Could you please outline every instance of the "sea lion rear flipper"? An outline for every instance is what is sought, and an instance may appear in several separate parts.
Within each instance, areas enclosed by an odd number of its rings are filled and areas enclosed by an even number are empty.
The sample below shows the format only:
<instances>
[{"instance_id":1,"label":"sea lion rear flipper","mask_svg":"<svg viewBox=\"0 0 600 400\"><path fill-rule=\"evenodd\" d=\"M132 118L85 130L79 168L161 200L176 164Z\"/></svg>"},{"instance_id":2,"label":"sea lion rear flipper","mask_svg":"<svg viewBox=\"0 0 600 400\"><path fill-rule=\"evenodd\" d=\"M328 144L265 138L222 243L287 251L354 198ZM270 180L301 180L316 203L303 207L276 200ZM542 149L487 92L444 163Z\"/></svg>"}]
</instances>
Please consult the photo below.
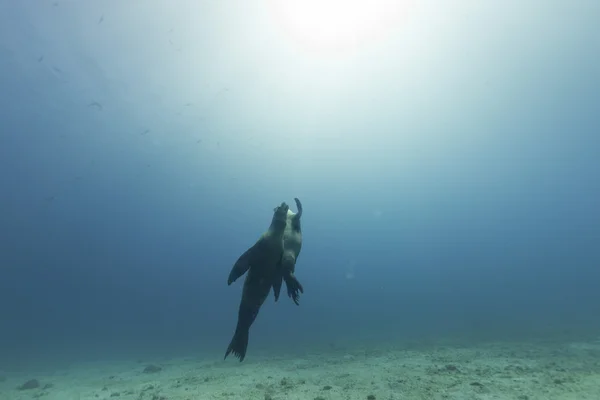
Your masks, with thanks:
<instances>
[{"instance_id":1,"label":"sea lion rear flipper","mask_svg":"<svg viewBox=\"0 0 600 400\"><path fill-rule=\"evenodd\" d=\"M299 305L299 298L303 291L303 286L293 274L288 274L283 278L285 279L288 296L293 300L296 305Z\"/></svg>"},{"instance_id":2,"label":"sea lion rear flipper","mask_svg":"<svg viewBox=\"0 0 600 400\"><path fill-rule=\"evenodd\" d=\"M240 256L232 268L229 275L228 280L228 285L230 285L243 275L249 270L251 263L251 259L255 249L256 248L256 244L250 248Z\"/></svg>"}]
</instances>

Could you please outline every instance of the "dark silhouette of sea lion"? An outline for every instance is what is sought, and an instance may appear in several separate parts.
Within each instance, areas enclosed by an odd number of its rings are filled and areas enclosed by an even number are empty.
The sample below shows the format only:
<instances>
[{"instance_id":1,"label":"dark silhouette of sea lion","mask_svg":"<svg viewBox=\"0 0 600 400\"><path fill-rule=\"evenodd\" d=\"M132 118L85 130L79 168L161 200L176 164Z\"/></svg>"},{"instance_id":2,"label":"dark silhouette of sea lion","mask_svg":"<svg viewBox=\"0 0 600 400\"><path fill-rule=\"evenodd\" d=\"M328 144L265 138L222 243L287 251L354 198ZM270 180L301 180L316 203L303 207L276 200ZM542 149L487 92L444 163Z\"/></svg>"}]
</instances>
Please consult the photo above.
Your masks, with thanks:
<instances>
[{"instance_id":1,"label":"dark silhouette of sea lion","mask_svg":"<svg viewBox=\"0 0 600 400\"><path fill-rule=\"evenodd\" d=\"M302 233L300 220L301 220L303 209L301 202L298 198L294 198L298 212L295 213L290 210L287 211L286 225L283 237L284 245L284 249L282 258L281 267L278 271L280 275L276 280L273 286L274 290L275 300L277 301L279 297L282 281L285 279L288 295L293 300L296 305L299 305L299 299L300 293L303 293L303 288L301 284L295 276L295 266L302 247Z\"/></svg>"},{"instance_id":2,"label":"dark silhouette of sea lion","mask_svg":"<svg viewBox=\"0 0 600 400\"><path fill-rule=\"evenodd\" d=\"M277 277L281 275L280 271L283 252L283 239L289 207L285 202L275 208L270 227L255 244L240 256L234 265L228 277L228 286L248 271L244 283L242 297L239 308L237 326L233 337L225 353L225 359L231 352L242 362L245 358L249 336L249 329L255 320Z\"/></svg>"}]
</instances>

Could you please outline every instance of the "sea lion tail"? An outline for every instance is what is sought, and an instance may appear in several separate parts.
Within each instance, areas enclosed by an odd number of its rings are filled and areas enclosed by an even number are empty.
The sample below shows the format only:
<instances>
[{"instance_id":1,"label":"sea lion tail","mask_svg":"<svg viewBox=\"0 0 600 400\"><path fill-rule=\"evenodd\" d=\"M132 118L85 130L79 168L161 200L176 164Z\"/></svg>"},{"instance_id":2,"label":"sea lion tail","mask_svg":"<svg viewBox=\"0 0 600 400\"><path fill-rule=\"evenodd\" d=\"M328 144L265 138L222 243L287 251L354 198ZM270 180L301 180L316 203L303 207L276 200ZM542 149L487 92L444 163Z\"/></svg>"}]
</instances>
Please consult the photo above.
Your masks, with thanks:
<instances>
[{"instance_id":1,"label":"sea lion tail","mask_svg":"<svg viewBox=\"0 0 600 400\"><path fill-rule=\"evenodd\" d=\"M249 331L258 314L259 308L247 307L242 302L238 314L238 320L235 332L225 354L224 359L230 354L233 353L238 358L240 362L244 360L248 346L249 336Z\"/></svg>"},{"instance_id":2,"label":"sea lion tail","mask_svg":"<svg viewBox=\"0 0 600 400\"><path fill-rule=\"evenodd\" d=\"M228 355L232 353L241 363L244 359L246 354L249 338L249 326L245 329L239 329L239 326L235 332L233 337L227 349L224 359L226 359Z\"/></svg>"}]
</instances>

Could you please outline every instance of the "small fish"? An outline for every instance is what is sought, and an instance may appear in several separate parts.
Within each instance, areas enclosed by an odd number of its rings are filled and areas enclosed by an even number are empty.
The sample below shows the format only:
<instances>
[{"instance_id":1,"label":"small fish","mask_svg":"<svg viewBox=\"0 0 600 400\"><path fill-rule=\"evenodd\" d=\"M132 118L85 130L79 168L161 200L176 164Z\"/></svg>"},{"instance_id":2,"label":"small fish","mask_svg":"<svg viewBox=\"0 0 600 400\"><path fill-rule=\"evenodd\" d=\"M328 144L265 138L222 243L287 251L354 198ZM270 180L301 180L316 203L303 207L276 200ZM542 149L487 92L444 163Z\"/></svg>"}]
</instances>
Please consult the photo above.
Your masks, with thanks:
<instances>
[{"instance_id":1,"label":"small fish","mask_svg":"<svg viewBox=\"0 0 600 400\"><path fill-rule=\"evenodd\" d=\"M52 69L56 72L60 74L64 73L63 72L61 69L55 66L52 66Z\"/></svg>"},{"instance_id":2,"label":"small fish","mask_svg":"<svg viewBox=\"0 0 600 400\"><path fill-rule=\"evenodd\" d=\"M103 106L99 103L95 101L94 101L89 104L88 103L88 107L94 107L98 109L99 110L103 110Z\"/></svg>"},{"instance_id":3,"label":"small fish","mask_svg":"<svg viewBox=\"0 0 600 400\"><path fill-rule=\"evenodd\" d=\"M39 57L37 61L40 62L42 62L44 59L44 55L43 55Z\"/></svg>"},{"instance_id":4,"label":"small fish","mask_svg":"<svg viewBox=\"0 0 600 400\"><path fill-rule=\"evenodd\" d=\"M173 46L176 51L180 52L181 50L181 48L176 46L175 45L172 41L173 40L169 39L169 42L171 46Z\"/></svg>"},{"instance_id":5,"label":"small fish","mask_svg":"<svg viewBox=\"0 0 600 400\"><path fill-rule=\"evenodd\" d=\"M141 131L141 135L145 135L150 132L150 129L147 129L142 132Z\"/></svg>"},{"instance_id":6,"label":"small fish","mask_svg":"<svg viewBox=\"0 0 600 400\"><path fill-rule=\"evenodd\" d=\"M102 15L99 19L98 24L101 24L104 20L104 15Z\"/></svg>"}]
</instances>

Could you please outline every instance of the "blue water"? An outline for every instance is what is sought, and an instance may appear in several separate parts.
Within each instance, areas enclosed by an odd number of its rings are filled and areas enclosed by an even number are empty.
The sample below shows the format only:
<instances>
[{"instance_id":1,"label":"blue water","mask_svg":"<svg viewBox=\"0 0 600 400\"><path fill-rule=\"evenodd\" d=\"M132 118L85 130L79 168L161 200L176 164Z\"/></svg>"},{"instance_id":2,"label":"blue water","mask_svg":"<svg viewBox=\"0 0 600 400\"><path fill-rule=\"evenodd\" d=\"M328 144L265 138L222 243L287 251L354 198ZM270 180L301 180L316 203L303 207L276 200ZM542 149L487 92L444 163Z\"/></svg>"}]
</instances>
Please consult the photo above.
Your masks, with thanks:
<instances>
[{"instance_id":1,"label":"blue water","mask_svg":"<svg viewBox=\"0 0 600 400\"><path fill-rule=\"evenodd\" d=\"M0 359L5 368L41 359L81 360L132 357L142 354L198 354L220 360L234 331L243 280L228 288L226 281L231 266L268 226L275 206L298 196L304 204L304 245L296 270L305 290L298 308L284 294L277 304L269 297L252 329L247 360L260 352L291 354L349 343L413 340L517 340L600 335L600 4L596 1L510 1L487 5L466 1L413 3L382 37L354 45L319 48L298 41L278 25L271 3L231 2L0 1Z\"/></svg>"}]
</instances>

